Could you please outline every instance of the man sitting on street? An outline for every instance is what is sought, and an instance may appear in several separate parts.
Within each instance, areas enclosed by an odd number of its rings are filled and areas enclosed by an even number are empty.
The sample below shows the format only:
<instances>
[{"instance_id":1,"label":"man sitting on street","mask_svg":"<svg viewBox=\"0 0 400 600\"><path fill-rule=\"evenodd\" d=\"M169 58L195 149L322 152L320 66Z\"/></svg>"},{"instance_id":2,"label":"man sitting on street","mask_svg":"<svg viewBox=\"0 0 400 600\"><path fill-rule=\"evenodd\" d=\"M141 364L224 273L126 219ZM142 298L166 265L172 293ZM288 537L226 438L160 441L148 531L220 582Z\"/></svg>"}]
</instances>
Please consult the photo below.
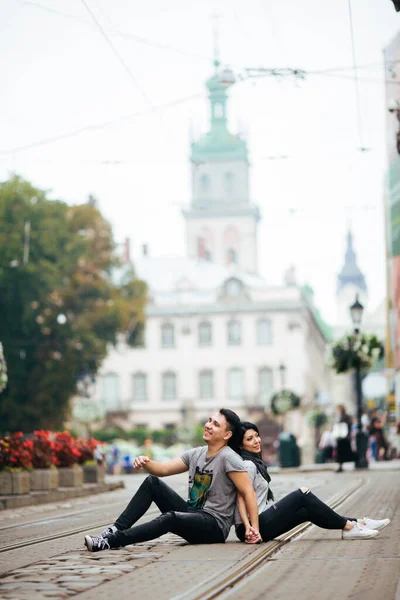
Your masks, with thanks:
<instances>
[{"instance_id":1,"label":"man sitting on street","mask_svg":"<svg viewBox=\"0 0 400 600\"><path fill-rule=\"evenodd\" d=\"M242 459L227 445L240 426L240 418L230 409L221 409L205 423L203 438L207 445L186 451L180 457L163 463L155 461L146 456L138 456L134 462L134 469L145 469L149 474L118 519L98 537L85 535L85 544L88 550L93 552L121 547L154 539L169 532L180 536L190 543L197 544L223 543L228 536L235 509L237 491L244 498L253 528L258 532L258 509L255 493ZM187 502L159 478L184 472L189 470L189 497ZM152 521L139 525L133 526L146 512L154 500L162 514Z\"/></svg>"}]
</instances>

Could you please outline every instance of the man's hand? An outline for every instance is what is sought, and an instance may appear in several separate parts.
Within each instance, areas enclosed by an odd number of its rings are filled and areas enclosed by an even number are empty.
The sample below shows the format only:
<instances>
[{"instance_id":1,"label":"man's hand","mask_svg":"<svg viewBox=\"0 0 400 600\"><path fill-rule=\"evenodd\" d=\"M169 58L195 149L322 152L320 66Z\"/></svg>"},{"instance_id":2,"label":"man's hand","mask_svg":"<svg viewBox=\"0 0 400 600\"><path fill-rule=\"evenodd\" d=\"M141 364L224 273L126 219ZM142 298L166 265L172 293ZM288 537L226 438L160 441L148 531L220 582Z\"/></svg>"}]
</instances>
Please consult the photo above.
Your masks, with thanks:
<instances>
[{"instance_id":1,"label":"man's hand","mask_svg":"<svg viewBox=\"0 0 400 600\"><path fill-rule=\"evenodd\" d=\"M262 542L262 539L260 534L259 531L250 525L249 526L246 530L245 535L245 542L249 544L254 544Z\"/></svg>"},{"instance_id":2,"label":"man's hand","mask_svg":"<svg viewBox=\"0 0 400 600\"><path fill-rule=\"evenodd\" d=\"M141 455L141 456L136 457L134 461L134 468L135 470L139 470L143 468L145 468L145 466L150 460L150 458L146 456Z\"/></svg>"},{"instance_id":3,"label":"man's hand","mask_svg":"<svg viewBox=\"0 0 400 600\"><path fill-rule=\"evenodd\" d=\"M155 461L146 456L142 455L135 458L134 463L134 468L136 471L143 469L150 474L158 477L162 477L182 473L188 470L188 468L181 458L177 458L164 462Z\"/></svg>"}]
</instances>

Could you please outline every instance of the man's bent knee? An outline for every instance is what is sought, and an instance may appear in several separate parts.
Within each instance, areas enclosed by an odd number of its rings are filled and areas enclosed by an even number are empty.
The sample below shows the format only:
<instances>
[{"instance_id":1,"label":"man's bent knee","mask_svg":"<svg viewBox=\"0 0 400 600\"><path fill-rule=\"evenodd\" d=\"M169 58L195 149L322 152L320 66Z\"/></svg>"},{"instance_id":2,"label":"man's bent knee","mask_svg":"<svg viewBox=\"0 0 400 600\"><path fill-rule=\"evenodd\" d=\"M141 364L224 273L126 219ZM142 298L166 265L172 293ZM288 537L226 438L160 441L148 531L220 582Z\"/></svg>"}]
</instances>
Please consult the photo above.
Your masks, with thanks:
<instances>
[{"instance_id":1,"label":"man's bent knee","mask_svg":"<svg viewBox=\"0 0 400 600\"><path fill-rule=\"evenodd\" d=\"M144 481L145 484L151 487L152 487L159 484L159 478L153 475L148 475Z\"/></svg>"}]
</instances>

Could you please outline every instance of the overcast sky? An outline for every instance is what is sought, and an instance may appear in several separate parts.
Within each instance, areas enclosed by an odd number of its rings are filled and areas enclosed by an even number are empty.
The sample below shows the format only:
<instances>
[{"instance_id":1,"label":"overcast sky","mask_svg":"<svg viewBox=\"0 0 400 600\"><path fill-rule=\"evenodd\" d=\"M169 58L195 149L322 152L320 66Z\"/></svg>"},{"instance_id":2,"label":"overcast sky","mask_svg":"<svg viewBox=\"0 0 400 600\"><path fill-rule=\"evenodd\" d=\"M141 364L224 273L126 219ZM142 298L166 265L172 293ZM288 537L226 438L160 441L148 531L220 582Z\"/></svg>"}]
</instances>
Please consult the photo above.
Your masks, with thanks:
<instances>
[{"instance_id":1,"label":"overcast sky","mask_svg":"<svg viewBox=\"0 0 400 600\"><path fill-rule=\"evenodd\" d=\"M266 79L241 82L232 88L229 109L231 130L246 132L251 153L251 199L260 205L263 217L260 227L260 273L272 284L281 282L284 269L294 263L300 282L307 282L314 288L317 303L325 317L334 322L336 275L343 262L347 226L352 225L359 263L368 280L371 308L384 297L385 288L382 198L386 152L384 144L384 85L382 49L400 29L400 17L389 0L352 0L356 60L360 68L361 141L358 128L349 21L348 0L167 0L37 0L0 0L0 180L15 171L42 188L53 190L51 195L72 203L85 201L90 192L98 197L101 210L113 224L117 240L129 236L135 253L146 242L155 256L184 254L184 223L179 211L190 201L189 130L199 133L207 128L208 106L204 82L211 75L213 50L212 14L219 14L221 60L239 73L244 67L291 67L326 73L310 74L305 81ZM93 16L111 41L112 47L98 29ZM33 144L60 137L56 142ZM368 152L358 151L361 144Z\"/></svg>"}]
</instances>

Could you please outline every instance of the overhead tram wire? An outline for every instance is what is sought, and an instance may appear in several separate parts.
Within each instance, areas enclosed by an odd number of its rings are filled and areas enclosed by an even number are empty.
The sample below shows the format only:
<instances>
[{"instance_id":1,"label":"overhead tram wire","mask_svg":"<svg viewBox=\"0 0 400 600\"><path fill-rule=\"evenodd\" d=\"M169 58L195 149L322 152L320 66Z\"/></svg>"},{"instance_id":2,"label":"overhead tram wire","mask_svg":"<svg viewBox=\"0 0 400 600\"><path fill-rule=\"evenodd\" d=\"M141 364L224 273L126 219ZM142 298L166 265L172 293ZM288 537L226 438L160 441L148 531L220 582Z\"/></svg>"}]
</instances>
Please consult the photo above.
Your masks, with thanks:
<instances>
[{"instance_id":1,"label":"overhead tram wire","mask_svg":"<svg viewBox=\"0 0 400 600\"><path fill-rule=\"evenodd\" d=\"M348 0L348 5L349 21L352 53L353 73L355 90L356 112L358 132L360 146L359 148L361 152L367 151L363 144L363 130L362 123L361 106L358 74L356 60L356 56L354 34L354 28L352 10L351 0Z\"/></svg>"},{"instance_id":2,"label":"overhead tram wire","mask_svg":"<svg viewBox=\"0 0 400 600\"><path fill-rule=\"evenodd\" d=\"M113 37L119 37L126 40L130 40L141 44L161 50L167 50L191 58L210 63L212 60L212 56L204 56L189 52L184 49L161 43L131 33L120 31L113 26L113 31L110 35ZM73 20L94 29L93 24L74 15L63 12L43 5L39 3L28 0L16 0L21 4L37 8L49 13Z\"/></svg>"},{"instance_id":3,"label":"overhead tram wire","mask_svg":"<svg viewBox=\"0 0 400 600\"><path fill-rule=\"evenodd\" d=\"M10 155L27 150L54 143L66 139L71 138L83 133L103 129L109 126L115 125L121 122L147 114L157 112L161 110L171 108L195 99L203 98L204 93L198 93L171 102L160 105L157 105L150 109L147 109L121 116L117 118L100 123L85 126L72 131L54 136L50 136L27 144L4 150L0 150L0 156Z\"/></svg>"},{"instance_id":4,"label":"overhead tram wire","mask_svg":"<svg viewBox=\"0 0 400 600\"><path fill-rule=\"evenodd\" d=\"M184 49L161 43L130 33L121 31L113 26L113 31L110 35L113 37L120 37L127 40L131 40L147 46L162 50L168 50L182 55L211 63L213 59L211 56L204 56L192 53ZM74 15L57 10L29 0L16 0L21 4L34 7L50 13L74 20L91 28L94 28L91 23ZM351 66L337 67L315 70L310 70L304 71L309 75L320 75L327 74L331 72L337 72L350 71L354 70L354 65ZM366 69L371 69L375 67L381 67L383 63L372 63L363 65L357 65L357 70ZM384 83L384 80L371 79L367 81L372 81L378 83ZM400 60L387 61L390 64L398 64ZM350 78L347 74L344 78Z\"/></svg>"},{"instance_id":5,"label":"overhead tram wire","mask_svg":"<svg viewBox=\"0 0 400 600\"><path fill-rule=\"evenodd\" d=\"M140 86L129 67L117 50L105 31L90 8L86 0L81 0L82 3L91 17L96 26L98 30L105 40L111 49L113 53L117 59L123 67L125 71L128 75L136 88L147 103L150 107L154 110L153 104L142 88Z\"/></svg>"}]
</instances>

